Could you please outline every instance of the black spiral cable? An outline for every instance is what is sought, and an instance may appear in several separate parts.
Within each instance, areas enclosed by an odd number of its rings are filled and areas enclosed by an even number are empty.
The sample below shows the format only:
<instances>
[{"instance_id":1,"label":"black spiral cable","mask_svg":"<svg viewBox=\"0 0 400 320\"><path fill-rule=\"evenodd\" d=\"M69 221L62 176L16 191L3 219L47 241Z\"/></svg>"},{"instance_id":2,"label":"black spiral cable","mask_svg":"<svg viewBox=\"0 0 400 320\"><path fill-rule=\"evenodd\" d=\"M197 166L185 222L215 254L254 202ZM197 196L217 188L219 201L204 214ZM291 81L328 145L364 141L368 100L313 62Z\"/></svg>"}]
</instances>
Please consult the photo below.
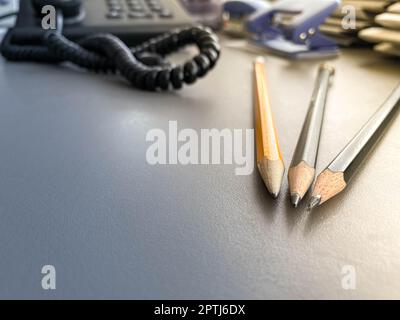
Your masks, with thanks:
<instances>
[{"instance_id":1,"label":"black spiral cable","mask_svg":"<svg viewBox=\"0 0 400 320\"><path fill-rule=\"evenodd\" d=\"M210 29L199 26L195 26L162 35L149 40L133 48L129 48L118 38L110 34L96 34L83 38L76 42L71 41L57 31L48 31L44 33L41 46L13 44L12 39L12 29L7 32L2 42L0 49L1 54L9 61L26 61L46 63L52 63L71 62L80 67L96 72L117 72L125 78L137 88L150 91L174 89L181 89L184 83L191 84L208 73L214 66L218 60L220 53L220 48L217 37ZM181 65L174 66L168 63L162 63L165 56L179 50L188 45L196 45L200 52L192 59ZM149 54L153 59L148 59ZM154 59L158 62L154 63Z\"/></svg>"}]
</instances>

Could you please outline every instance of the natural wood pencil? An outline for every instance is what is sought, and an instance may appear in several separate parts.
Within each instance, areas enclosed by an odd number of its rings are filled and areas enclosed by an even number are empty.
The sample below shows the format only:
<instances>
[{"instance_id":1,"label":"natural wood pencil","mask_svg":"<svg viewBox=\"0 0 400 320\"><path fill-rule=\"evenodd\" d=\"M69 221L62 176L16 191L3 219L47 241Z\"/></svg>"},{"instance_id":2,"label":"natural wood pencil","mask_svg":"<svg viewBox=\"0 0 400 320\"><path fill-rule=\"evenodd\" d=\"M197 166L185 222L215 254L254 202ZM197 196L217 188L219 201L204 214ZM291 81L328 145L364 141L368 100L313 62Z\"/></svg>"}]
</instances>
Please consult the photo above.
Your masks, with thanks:
<instances>
[{"instance_id":1,"label":"natural wood pencil","mask_svg":"<svg viewBox=\"0 0 400 320\"><path fill-rule=\"evenodd\" d=\"M367 155L376 144L388 124L400 107L400 83L384 103L355 136L330 164L318 177L308 206L309 211L327 201L344 190L362 162L366 159Z\"/></svg>"},{"instance_id":2,"label":"natural wood pencil","mask_svg":"<svg viewBox=\"0 0 400 320\"><path fill-rule=\"evenodd\" d=\"M291 199L292 203L296 208L310 187L314 180L315 174L315 168L318 151L323 119L331 78L334 73L334 69L324 64L319 67L317 77L309 108L300 134L289 171L288 176Z\"/></svg>"},{"instance_id":3,"label":"natural wood pencil","mask_svg":"<svg viewBox=\"0 0 400 320\"><path fill-rule=\"evenodd\" d=\"M265 184L268 190L274 198L278 197L281 187L285 168L281 152L276 129L270 104L266 76L264 58L258 57L254 64L254 78L255 130L256 156L257 166Z\"/></svg>"}]
</instances>

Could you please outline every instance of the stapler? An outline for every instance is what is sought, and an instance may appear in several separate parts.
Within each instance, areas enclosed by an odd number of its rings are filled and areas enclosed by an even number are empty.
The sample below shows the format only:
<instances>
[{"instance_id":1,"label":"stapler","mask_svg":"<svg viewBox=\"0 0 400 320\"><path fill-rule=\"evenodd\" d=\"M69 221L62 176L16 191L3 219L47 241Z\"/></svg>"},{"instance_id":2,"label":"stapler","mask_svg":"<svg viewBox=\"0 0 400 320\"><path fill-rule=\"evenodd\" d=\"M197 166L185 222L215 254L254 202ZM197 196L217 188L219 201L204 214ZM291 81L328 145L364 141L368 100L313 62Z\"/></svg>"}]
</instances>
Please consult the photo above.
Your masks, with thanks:
<instances>
[{"instance_id":1,"label":"stapler","mask_svg":"<svg viewBox=\"0 0 400 320\"><path fill-rule=\"evenodd\" d=\"M284 57L291 59L316 58L323 58L335 56L339 53L339 49L335 41L322 34L319 30L320 25L330 16L340 3L340 0L282 0L273 5L268 9L255 13L248 18L246 24L246 28L255 44Z\"/></svg>"}]
</instances>

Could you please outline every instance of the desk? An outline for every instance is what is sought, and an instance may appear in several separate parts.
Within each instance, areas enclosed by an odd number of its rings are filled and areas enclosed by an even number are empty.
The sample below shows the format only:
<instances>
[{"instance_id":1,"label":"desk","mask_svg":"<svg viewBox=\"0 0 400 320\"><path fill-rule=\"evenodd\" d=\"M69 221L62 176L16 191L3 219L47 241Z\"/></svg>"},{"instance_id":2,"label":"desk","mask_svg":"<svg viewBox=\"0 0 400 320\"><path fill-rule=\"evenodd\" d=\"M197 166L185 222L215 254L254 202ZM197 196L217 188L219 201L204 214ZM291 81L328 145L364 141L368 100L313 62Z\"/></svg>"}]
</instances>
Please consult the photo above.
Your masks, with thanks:
<instances>
[{"instance_id":1,"label":"desk","mask_svg":"<svg viewBox=\"0 0 400 320\"><path fill-rule=\"evenodd\" d=\"M0 59L0 160L0 298L152 298L169 299L366 298L400 298L400 169L400 121L398 117L346 192L309 215L303 205L297 210L290 207L286 178L280 198L276 202L269 196L257 171L248 176L236 177L233 166L149 166L146 161L146 133L153 128L167 129L169 120L177 120L179 128L231 128L244 129L253 127L252 85L252 53L224 47L223 55L216 69L200 82L177 93L150 93L136 91L117 78L90 74L55 66L7 63ZM385 59L368 50L345 50L340 58L331 62L337 70L327 109L318 162L318 172L324 168L380 105L399 81L400 62ZM312 91L318 62L293 63L274 57L266 57L273 106L285 161L288 168ZM41 287L41 267L47 264L55 265L57 273L57 290L45 292ZM343 290L342 273L349 264L356 270L356 290Z\"/></svg>"}]
</instances>

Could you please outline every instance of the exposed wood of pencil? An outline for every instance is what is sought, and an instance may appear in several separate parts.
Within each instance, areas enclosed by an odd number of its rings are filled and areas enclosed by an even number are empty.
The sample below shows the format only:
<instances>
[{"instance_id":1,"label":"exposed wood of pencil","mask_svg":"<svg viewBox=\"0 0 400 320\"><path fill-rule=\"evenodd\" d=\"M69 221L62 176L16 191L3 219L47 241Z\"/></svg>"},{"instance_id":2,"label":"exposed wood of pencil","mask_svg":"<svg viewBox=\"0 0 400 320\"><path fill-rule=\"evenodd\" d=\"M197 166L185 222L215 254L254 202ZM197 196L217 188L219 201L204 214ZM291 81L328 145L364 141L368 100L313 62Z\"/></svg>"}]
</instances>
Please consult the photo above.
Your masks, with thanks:
<instances>
[{"instance_id":1,"label":"exposed wood of pencil","mask_svg":"<svg viewBox=\"0 0 400 320\"><path fill-rule=\"evenodd\" d=\"M268 95L265 67L263 60L257 59L254 64L254 81L255 117L255 133L257 162L257 166L269 192L275 197L279 194L285 169L283 161L271 107Z\"/></svg>"},{"instance_id":2,"label":"exposed wood of pencil","mask_svg":"<svg viewBox=\"0 0 400 320\"><path fill-rule=\"evenodd\" d=\"M308 165L305 161L301 161L299 164L293 167L290 167L288 174L289 186L290 190L290 194L298 194L300 197L302 199L310 187L314 179L315 173L315 168Z\"/></svg>"},{"instance_id":3,"label":"exposed wood of pencil","mask_svg":"<svg viewBox=\"0 0 400 320\"><path fill-rule=\"evenodd\" d=\"M325 169L318 177L311 196L320 197L321 199L319 205L334 197L345 189L347 185L344 176L343 172L334 172L329 169Z\"/></svg>"}]
</instances>

